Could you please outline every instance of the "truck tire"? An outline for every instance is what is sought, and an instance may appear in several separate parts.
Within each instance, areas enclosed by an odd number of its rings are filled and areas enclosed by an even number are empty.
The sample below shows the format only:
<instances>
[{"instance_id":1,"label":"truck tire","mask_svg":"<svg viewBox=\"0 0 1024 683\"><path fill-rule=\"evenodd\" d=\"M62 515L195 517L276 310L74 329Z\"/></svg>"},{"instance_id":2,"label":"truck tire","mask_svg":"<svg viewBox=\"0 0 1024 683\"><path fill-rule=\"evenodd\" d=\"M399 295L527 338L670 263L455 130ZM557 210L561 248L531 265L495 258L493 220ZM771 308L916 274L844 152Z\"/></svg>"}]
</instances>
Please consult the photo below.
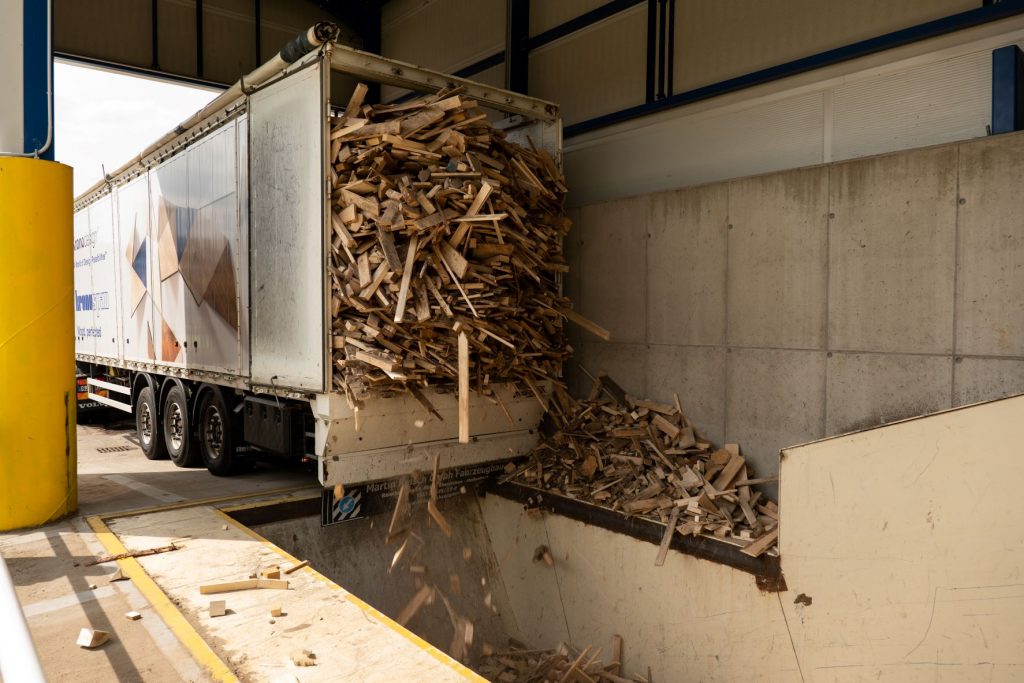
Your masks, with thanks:
<instances>
[{"instance_id":1,"label":"truck tire","mask_svg":"<svg viewBox=\"0 0 1024 683\"><path fill-rule=\"evenodd\" d=\"M194 444L194 439L192 435L186 394L179 385L174 385L168 392L164 402L163 417L162 421L164 440L167 452L174 464L179 467L191 467L199 464L199 457Z\"/></svg>"},{"instance_id":2,"label":"truck tire","mask_svg":"<svg viewBox=\"0 0 1024 683\"><path fill-rule=\"evenodd\" d=\"M236 431L233 424L233 416L228 409L220 390L213 389L203 392L198 414L198 442L203 461L211 474L218 476L229 476L245 469L250 464L251 458L240 458L236 452L237 441L235 437Z\"/></svg>"},{"instance_id":3,"label":"truck tire","mask_svg":"<svg viewBox=\"0 0 1024 683\"><path fill-rule=\"evenodd\" d=\"M147 459L154 460L166 459L168 455L160 427L158 416L156 400L151 386L146 386L141 391L136 401L135 412L137 436L141 450Z\"/></svg>"}]
</instances>

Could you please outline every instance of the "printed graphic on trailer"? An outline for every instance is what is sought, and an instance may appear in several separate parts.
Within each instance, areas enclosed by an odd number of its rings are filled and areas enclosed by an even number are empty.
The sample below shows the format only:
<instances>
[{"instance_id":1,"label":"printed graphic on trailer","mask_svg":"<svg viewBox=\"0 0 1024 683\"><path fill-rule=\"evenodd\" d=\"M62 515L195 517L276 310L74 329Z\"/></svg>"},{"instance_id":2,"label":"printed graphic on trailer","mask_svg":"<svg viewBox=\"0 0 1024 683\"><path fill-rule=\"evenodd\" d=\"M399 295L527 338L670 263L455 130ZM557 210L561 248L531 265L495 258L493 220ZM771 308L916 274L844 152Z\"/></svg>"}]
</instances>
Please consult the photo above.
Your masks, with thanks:
<instances>
[{"instance_id":1,"label":"printed graphic on trailer","mask_svg":"<svg viewBox=\"0 0 1024 683\"><path fill-rule=\"evenodd\" d=\"M321 499L321 527L388 512L393 508L403 482L410 483L409 504L425 503L430 497L431 478L428 473L414 480L410 477L404 477L363 484L347 488L340 499L336 499L332 488L323 489ZM469 486L501 473L507 461L500 461L445 470L439 473L438 499L442 500L465 492Z\"/></svg>"}]
</instances>

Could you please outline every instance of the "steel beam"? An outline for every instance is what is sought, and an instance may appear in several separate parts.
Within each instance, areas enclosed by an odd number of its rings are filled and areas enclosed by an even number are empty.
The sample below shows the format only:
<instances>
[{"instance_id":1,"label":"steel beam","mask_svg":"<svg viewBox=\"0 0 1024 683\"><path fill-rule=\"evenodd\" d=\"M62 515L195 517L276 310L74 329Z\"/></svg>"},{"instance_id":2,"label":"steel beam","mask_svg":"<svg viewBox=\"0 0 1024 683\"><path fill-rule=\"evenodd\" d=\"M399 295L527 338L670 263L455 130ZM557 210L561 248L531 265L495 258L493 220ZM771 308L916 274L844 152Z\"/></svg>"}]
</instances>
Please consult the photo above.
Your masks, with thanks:
<instances>
[{"instance_id":1,"label":"steel beam","mask_svg":"<svg viewBox=\"0 0 1024 683\"><path fill-rule=\"evenodd\" d=\"M528 93L529 53L529 0L507 0L506 40L505 81L505 87L510 90L523 93Z\"/></svg>"},{"instance_id":2,"label":"steel beam","mask_svg":"<svg viewBox=\"0 0 1024 683\"><path fill-rule=\"evenodd\" d=\"M991 134L998 134L1024 130L1024 52L1015 45L1010 45L992 51L992 109Z\"/></svg>"}]
</instances>

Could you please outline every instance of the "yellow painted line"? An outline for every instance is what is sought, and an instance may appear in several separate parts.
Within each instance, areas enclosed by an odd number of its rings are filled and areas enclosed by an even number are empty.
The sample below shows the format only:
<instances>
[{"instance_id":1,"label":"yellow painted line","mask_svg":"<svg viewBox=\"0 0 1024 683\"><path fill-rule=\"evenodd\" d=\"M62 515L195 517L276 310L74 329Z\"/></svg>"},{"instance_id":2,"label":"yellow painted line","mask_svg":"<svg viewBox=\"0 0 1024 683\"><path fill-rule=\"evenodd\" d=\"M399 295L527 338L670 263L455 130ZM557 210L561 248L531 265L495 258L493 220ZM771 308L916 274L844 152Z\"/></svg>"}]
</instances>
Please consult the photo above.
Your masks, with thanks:
<instances>
[{"instance_id":1,"label":"yellow painted line","mask_svg":"<svg viewBox=\"0 0 1024 683\"><path fill-rule=\"evenodd\" d=\"M95 514L98 519L108 521L115 518L140 515L206 505L214 505L218 503L291 493L316 488L316 485L300 485L287 487L259 492L250 492L210 498L183 501L147 507ZM279 497L278 502L286 499Z\"/></svg>"},{"instance_id":2,"label":"yellow painted line","mask_svg":"<svg viewBox=\"0 0 1024 683\"><path fill-rule=\"evenodd\" d=\"M484 678L399 624L370 605L361 600L327 577L319 573L311 565L300 570L310 573L317 579L325 583L333 589L342 591L346 599L369 616L431 656L439 662L447 666L468 680L484 683L489 683ZM256 532L238 522L221 510L214 508L214 512L219 515L227 522L287 560L297 565L300 560L285 551Z\"/></svg>"},{"instance_id":3,"label":"yellow painted line","mask_svg":"<svg viewBox=\"0 0 1024 683\"><path fill-rule=\"evenodd\" d=\"M217 655L149 575L134 557L116 561L118 566L140 591L165 623L200 665L208 669L214 681L237 682L238 679L229 667ZM129 551L100 516L90 516L87 521L97 537L110 554L121 554Z\"/></svg>"}]
</instances>

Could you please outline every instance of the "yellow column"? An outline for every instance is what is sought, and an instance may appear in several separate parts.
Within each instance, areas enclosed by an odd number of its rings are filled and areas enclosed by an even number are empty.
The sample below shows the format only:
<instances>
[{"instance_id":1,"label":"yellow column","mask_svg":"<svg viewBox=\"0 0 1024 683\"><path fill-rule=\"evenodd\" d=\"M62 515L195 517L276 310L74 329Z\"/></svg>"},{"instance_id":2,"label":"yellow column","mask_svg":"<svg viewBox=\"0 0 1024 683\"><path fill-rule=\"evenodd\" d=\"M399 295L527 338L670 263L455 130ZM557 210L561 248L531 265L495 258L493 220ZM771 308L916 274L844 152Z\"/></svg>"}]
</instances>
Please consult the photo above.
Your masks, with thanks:
<instances>
[{"instance_id":1,"label":"yellow column","mask_svg":"<svg viewBox=\"0 0 1024 683\"><path fill-rule=\"evenodd\" d=\"M47 161L0 156L0 531L40 525L68 514L77 509L76 418L76 395L74 363L73 248L72 170L67 166Z\"/></svg>"}]
</instances>

